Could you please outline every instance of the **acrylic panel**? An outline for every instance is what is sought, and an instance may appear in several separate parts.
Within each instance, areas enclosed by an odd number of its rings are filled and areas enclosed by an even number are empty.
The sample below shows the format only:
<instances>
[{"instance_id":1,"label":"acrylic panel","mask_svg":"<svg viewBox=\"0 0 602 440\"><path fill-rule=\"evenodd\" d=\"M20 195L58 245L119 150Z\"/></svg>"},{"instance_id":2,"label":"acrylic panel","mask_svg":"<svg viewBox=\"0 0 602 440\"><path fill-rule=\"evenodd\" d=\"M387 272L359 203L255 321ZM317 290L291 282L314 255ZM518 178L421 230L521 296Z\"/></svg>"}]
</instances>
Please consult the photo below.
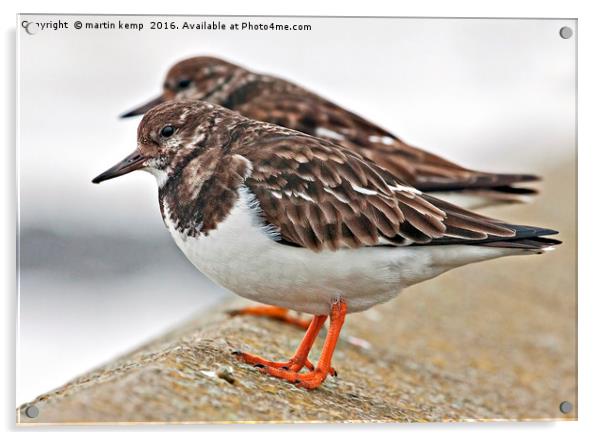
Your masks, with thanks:
<instances>
[{"instance_id":1,"label":"acrylic panel","mask_svg":"<svg viewBox=\"0 0 602 440\"><path fill-rule=\"evenodd\" d=\"M576 65L577 20L567 19L462 19L457 18L21 15L17 21L18 263L17 419L20 424L307 422L377 421L406 422L522 420L573 420L577 418L576 339Z\"/></svg>"}]
</instances>

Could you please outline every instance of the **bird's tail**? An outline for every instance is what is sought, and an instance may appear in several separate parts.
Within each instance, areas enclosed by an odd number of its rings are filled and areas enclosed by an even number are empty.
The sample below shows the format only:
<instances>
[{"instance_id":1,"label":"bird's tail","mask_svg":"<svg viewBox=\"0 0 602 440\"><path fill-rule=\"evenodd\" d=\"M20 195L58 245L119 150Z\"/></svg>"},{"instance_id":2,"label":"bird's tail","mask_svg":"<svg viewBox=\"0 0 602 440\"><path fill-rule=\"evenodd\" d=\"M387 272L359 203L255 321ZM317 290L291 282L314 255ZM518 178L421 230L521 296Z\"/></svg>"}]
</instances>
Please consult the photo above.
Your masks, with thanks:
<instances>
[{"instance_id":1,"label":"bird's tail","mask_svg":"<svg viewBox=\"0 0 602 440\"><path fill-rule=\"evenodd\" d=\"M535 188L521 185L539 181L541 177L530 174L503 174L474 172L472 176L466 179L457 178L447 182L443 179L436 179L432 182L421 183L416 185L420 190L426 191L439 198L444 199L469 209L481 209L485 207L506 204L517 204L530 203L539 191Z\"/></svg>"},{"instance_id":2,"label":"bird's tail","mask_svg":"<svg viewBox=\"0 0 602 440\"><path fill-rule=\"evenodd\" d=\"M533 253L541 253L553 250L556 245L562 244L562 241L540 236L524 238L491 242L480 244L483 246L499 248L523 250L528 251L536 251Z\"/></svg>"}]
</instances>

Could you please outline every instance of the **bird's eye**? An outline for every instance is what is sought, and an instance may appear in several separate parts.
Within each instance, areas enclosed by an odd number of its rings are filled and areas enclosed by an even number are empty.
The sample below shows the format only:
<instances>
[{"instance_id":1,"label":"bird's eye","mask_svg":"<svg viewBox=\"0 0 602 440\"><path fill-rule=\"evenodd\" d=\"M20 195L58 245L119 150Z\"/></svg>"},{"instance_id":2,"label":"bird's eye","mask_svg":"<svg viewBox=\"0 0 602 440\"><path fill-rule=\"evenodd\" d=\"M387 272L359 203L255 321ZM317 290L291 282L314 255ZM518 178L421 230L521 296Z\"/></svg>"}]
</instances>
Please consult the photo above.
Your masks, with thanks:
<instances>
[{"instance_id":1,"label":"bird's eye","mask_svg":"<svg viewBox=\"0 0 602 440\"><path fill-rule=\"evenodd\" d=\"M183 90L189 87L190 86L192 81L189 79L181 79L177 84L177 86L179 90Z\"/></svg>"},{"instance_id":2,"label":"bird's eye","mask_svg":"<svg viewBox=\"0 0 602 440\"><path fill-rule=\"evenodd\" d=\"M160 134L162 137L167 138L171 136L175 133L175 128L171 125L166 125L161 129Z\"/></svg>"}]
</instances>

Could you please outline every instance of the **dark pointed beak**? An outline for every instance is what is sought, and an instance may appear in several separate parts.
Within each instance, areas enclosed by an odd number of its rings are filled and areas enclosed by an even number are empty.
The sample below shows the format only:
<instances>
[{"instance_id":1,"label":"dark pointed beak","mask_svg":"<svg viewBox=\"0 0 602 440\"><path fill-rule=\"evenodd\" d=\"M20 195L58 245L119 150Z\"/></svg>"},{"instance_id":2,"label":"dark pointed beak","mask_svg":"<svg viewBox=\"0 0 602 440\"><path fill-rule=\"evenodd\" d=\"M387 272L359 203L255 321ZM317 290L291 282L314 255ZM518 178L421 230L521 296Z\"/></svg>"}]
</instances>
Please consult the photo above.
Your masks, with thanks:
<instances>
[{"instance_id":1,"label":"dark pointed beak","mask_svg":"<svg viewBox=\"0 0 602 440\"><path fill-rule=\"evenodd\" d=\"M93 179L92 182L96 184L131 172L139 169L143 167L143 164L146 158L140 154L138 150L136 150L118 163Z\"/></svg>"},{"instance_id":2,"label":"dark pointed beak","mask_svg":"<svg viewBox=\"0 0 602 440\"><path fill-rule=\"evenodd\" d=\"M165 98L161 95L142 105L132 110L120 115L121 118L126 118L130 117L144 114L149 110L165 101Z\"/></svg>"}]
</instances>

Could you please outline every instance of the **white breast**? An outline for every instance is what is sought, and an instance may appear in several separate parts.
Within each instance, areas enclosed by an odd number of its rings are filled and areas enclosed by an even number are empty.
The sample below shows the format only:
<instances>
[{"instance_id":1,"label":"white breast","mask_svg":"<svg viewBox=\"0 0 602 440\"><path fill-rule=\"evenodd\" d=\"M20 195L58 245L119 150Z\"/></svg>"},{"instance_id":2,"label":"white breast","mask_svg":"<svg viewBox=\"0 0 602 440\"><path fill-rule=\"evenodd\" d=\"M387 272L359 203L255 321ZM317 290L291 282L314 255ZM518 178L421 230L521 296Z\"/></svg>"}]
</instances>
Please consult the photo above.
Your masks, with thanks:
<instances>
[{"instance_id":1,"label":"white breast","mask_svg":"<svg viewBox=\"0 0 602 440\"><path fill-rule=\"evenodd\" d=\"M343 297L347 303L349 312L357 312L388 300L395 296L405 287L433 277L447 270L469 262L497 257L504 254L500 249L465 246L373 247L316 252L302 248L280 244L274 239L278 231L262 225L261 212L254 197L246 187L239 189L240 198L226 219L206 236L190 237L182 234L176 230L166 206L165 211L166 223L178 246L195 266L212 280L239 295L255 301L313 314L328 314L332 301Z\"/></svg>"}]
</instances>

